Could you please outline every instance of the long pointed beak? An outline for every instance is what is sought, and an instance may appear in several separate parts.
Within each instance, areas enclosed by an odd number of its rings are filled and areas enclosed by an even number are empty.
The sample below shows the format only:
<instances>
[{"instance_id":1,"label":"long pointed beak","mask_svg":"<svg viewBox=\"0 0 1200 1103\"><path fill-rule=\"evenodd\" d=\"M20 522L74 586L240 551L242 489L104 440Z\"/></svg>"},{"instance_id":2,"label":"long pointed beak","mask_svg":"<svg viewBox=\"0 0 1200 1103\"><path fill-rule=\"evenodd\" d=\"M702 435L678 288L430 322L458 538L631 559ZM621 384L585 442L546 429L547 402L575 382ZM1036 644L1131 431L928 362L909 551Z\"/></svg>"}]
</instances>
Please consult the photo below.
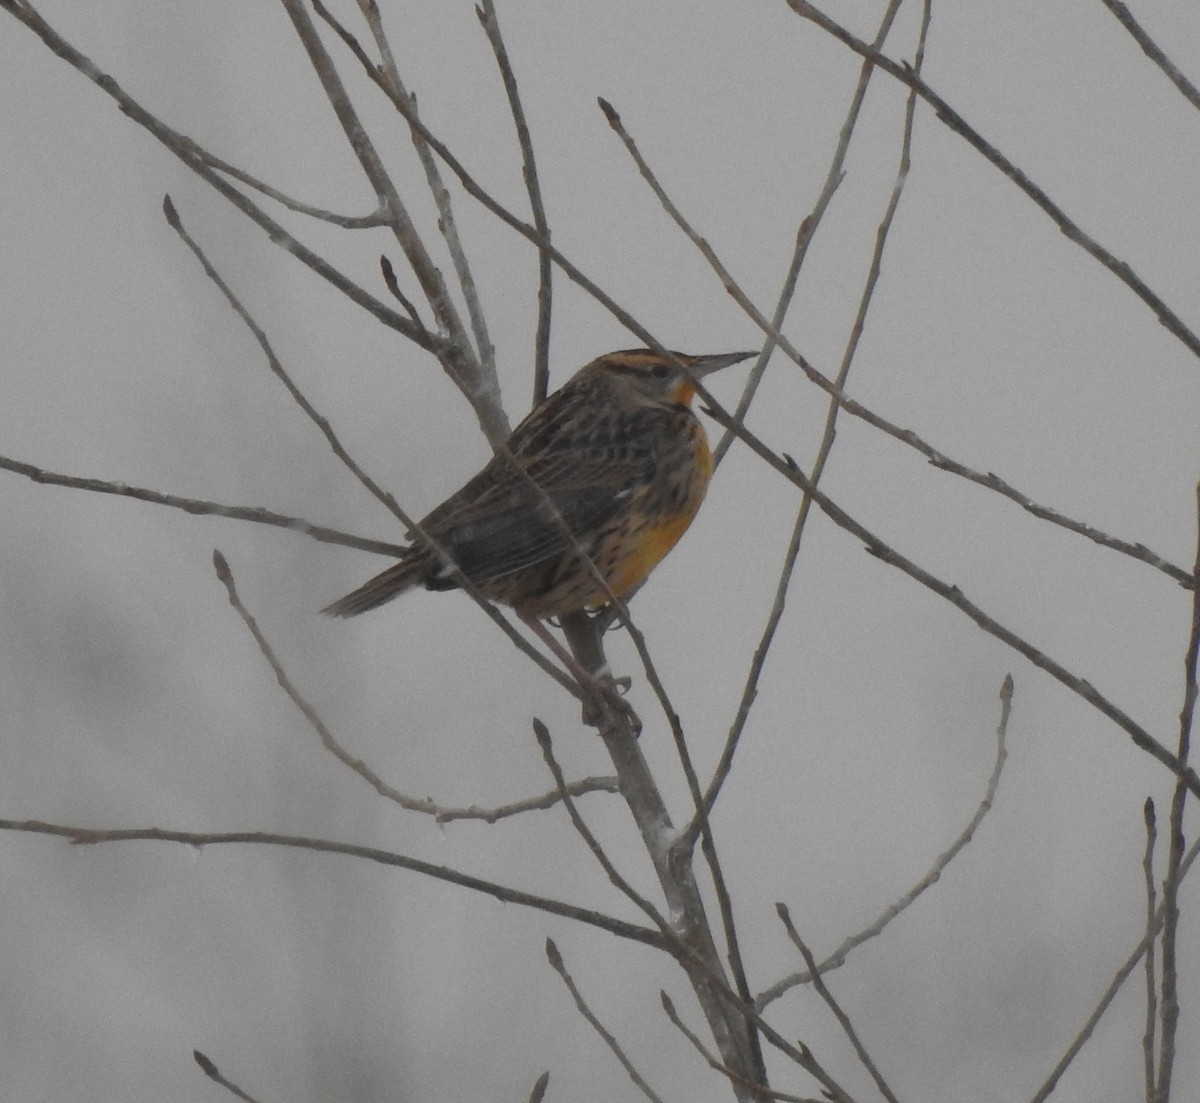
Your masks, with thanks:
<instances>
[{"instance_id":1,"label":"long pointed beak","mask_svg":"<svg viewBox=\"0 0 1200 1103\"><path fill-rule=\"evenodd\" d=\"M757 349L756 351L681 357L691 374L698 379L718 370L741 362L749 358L757 355Z\"/></svg>"}]
</instances>

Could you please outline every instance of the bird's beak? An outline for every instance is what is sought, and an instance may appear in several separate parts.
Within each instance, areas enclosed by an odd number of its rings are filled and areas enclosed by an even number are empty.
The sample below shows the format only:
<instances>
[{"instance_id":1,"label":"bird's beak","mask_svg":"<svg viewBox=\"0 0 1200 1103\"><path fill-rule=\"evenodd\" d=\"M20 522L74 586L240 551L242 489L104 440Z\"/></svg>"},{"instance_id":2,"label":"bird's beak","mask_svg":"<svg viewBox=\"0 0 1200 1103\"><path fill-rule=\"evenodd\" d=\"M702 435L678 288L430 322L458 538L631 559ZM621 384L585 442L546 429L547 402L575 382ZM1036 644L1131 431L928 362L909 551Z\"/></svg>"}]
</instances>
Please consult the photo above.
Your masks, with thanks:
<instances>
[{"instance_id":1,"label":"bird's beak","mask_svg":"<svg viewBox=\"0 0 1200 1103\"><path fill-rule=\"evenodd\" d=\"M718 370L741 362L756 355L757 351L724 354L702 355L682 358L690 373L698 379Z\"/></svg>"}]
</instances>

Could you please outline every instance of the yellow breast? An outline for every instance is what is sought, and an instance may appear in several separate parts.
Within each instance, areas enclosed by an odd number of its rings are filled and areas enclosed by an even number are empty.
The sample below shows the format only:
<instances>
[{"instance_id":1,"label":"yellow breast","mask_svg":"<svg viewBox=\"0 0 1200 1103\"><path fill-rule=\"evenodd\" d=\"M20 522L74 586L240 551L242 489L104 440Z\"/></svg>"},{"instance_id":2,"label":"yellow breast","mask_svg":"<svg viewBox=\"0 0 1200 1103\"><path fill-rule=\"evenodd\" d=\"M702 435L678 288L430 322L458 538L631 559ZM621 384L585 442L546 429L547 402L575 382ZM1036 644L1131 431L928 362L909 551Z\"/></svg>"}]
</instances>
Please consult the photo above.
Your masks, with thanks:
<instances>
[{"instance_id":1,"label":"yellow breast","mask_svg":"<svg viewBox=\"0 0 1200 1103\"><path fill-rule=\"evenodd\" d=\"M634 510L642 515L622 539L622 551L617 557L616 567L608 581L615 595L621 596L642 582L676 544L693 521L704 498L712 472L713 460L702 428L697 424L692 439L692 461L687 471L681 471L671 476L685 483L682 502L669 488L654 486L647 488L643 502Z\"/></svg>"}]
</instances>

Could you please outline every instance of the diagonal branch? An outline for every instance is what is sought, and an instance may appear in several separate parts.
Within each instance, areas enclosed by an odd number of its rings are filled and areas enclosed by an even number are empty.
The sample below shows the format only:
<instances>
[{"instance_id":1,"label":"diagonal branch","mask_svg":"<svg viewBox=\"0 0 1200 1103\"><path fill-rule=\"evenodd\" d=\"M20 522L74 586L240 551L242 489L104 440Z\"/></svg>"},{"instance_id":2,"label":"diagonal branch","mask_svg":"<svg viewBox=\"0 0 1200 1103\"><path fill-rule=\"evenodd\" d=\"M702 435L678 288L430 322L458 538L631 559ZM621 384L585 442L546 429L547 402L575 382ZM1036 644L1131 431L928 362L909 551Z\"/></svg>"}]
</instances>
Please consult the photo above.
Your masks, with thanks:
<instances>
[{"instance_id":1,"label":"diagonal branch","mask_svg":"<svg viewBox=\"0 0 1200 1103\"><path fill-rule=\"evenodd\" d=\"M551 807L560 800L570 800L573 796L594 791L618 791L614 778L596 778L568 784L559 776L557 790L492 810L474 808L455 810L445 808L428 799L415 799L407 796L388 784L365 763L348 752L324 722L311 704L293 683L255 619L242 602L227 564L220 553L214 553L218 576L226 588L228 598L265 658L281 688L313 728L324 748L340 762L366 781L380 795L406 809L434 816L439 823L462 819L479 819L492 822L526 811Z\"/></svg>"},{"instance_id":2,"label":"diagonal branch","mask_svg":"<svg viewBox=\"0 0 1200 1103\"><path fill-rule=\"evenodd\" d=\"M1141 279L1128 263L1116 256L1083 230L1044 190L976 130L936 92L907 66L893 60L857 37L806 0L786 0L796 14L813 23L864 58L868 58L894 78L912 89L933 108L940 121L963 138L1039 207L1068 239L1081 248L1131 290L1155 315L1163 326L1196 356L1200 357L1200 339L1149 285Z\"/></svg>"},{"instance_id":3,"label":"diagonal branch","mask_svg":"<svg viewBox=\"0 0 1200 1103\"><path fill-rule=\"evenodd\" d=\"M59 35L40 15L27 0L0 0L0 9L7 11L37 35L49 49L94 83L117 103L121 111L151 134L192 171L265 231L272 241L286 250L382 323L397 331L420 347L439 356L451 355L454 351L449 341L425 330L379 301L290 234L281 224L269 216L247 196L235 188L207 163L211 156L190 139L174 130L144 108L119 86L117 81Z\"/></svg>"},{"instance_id":4,"label":"diagonal branch","mask_svg":"<svg viewBox=\"0 0 1200 1103\"><path fill-rule=\"evenodd\" d=\"M793 253L771 321L773 328L777 331L782 329L792 302L800 272L810 245L829 205L845 174L844 167L849 148L874 70L873 62L864 60L822 189L811 211L802 221L798 229ZM750 370L747 381L733 413L737 420L744 421L776 343L769 336L761 353ZM876 49L883 46L903 0L889 0L873 42ZM735 436L726 430L714 449L714 466L719 466Z\"/></svg>"},{"instance_id":5,"label":"diagonal branch","mask_svg":"<svg viewBox=\"0 0 1200 1103\"><path fill-rule=\"evenodd\" d=\"M232 519L276 526L301 533L319 541L395 557L404 554L404 546L361 537L258 507L224 505L212 501L187 498L127 484L52 472L0 455L0 468L23 476L39 484L54 485L93 492L127 497L180 510L195 515L216 515Z\"/></svg>"},{"instance_id":6,"label":"diagonal branch","mask_svg":"<svg viewBox=\"0 0 1200 1103\"><path fill-rule=\"evenodd\" d=\"M817 973L826 973L843 965L848 954L859 945L880 934L886 926L928 889L938 882L948 866L971 840L986 814L991 810L1007 756L1006 740L1014 687L1011 675L1006 675L1000 691L1001 713L996 733L996 755L984 796L968 824L948 849L938 856L930 870L900 898L893 903L869 926L846 939L813 970L802 973L794 973L773 985L758 996L754 1004L760 1011L793 987L814 981Z\"/></svg>"},{"instance_id":7,"label":"diagonal branch","mask_svg":"<svg viewBox=\"0 0 1200 1103\"><path fill-rule=\"evenodd\" d=\"M977 472L943 454L911 430L902 428L843 394L837 384L818 371L761 312L748 297L709 244L690 224L671 200L611 105L600 101L610 124L621 139L643 176L668 213L713 269L727 292L770 341L801 369L808 379L831 396L846 412L918 451L934 466L967 479L1010 499L1035 516L1084 536L1097 543L1155 567L1185 586L1192 586L1190 573L1157 555L1142 545L1122 541L1035 502L994 474ZM712 406L711 396L701 387L696 392Z\"/></svg>"},{"instance_id":8,"label":"diagonal branch","mask_svg":"<svg viewBox=\"0 0 1200 1103\"><path fill-rule=\"evenodd\" d=\"M1096 1026L1137 964L1149 950L1162 926L1165 917L1166 905L1164 900L1158 907L1141 940L1119 968L1087 1020L1047 1078L1031 1098L1030 1103L1044 1103L1054 1092L1062 1076L1094 1032ZM1180 880L1185 876L1200 853L1200 841L1192 845L1179 867Z\"/></svg>"},{"instance_id":9,"label":"diagonal branch","mask_svg":"<svg viewBox=\"0 0 1200 1103\"><path fill-rule=\"evenodd\" d=\"M349 143L388 218L388 222L441 327L448 333L451 341L438 359L472 406L482 428L494 448L508 438L509 426L503 412L496 375L486 372L472 350L469 337L441 275L425 247L400 196L366 130L353 107L336 68L301 0L281 0Z\"/></svg>"},{"instance_id":10,"label":"diagonal branch","mask_svg":"<svg viewBox=\"0 0 1200 1103\"><path fill-rule=\"evenodd\" d=\"M676 1009L673 1002L665 991L660 991L660 1002L669 1020L689 1042L711 1068L725 1076L738 1086L753 1089L756 1098L779 1101L779 1103L828 1103L828 1099L820 1101L770 1089L765 1089L761 1086L748 1083L710 1052L698 1035L685 1024Z\"/></svg>"},{"instance_id":11,"label":"diagonal branch","mask_svg":"<svg viewBox=\"0 0 1200 1103\"><path fill-rule=\"evenodd\" d=\"M625 1070L634 1084L651 1103L663 1103L660 1097L654 1092L629 1059L613 1034L607 1030L587 1004L564 963L561 954L553 940L548 938L545 945L546 954L551 966L558 974L567 988L579 1012L609 1048Z\"/></svg>"},{"instance_id":12,"label":"diagonal branch","mask_svg":"<svg viewBox=\"0 0 1200 1103\"><path fill-rule=\"evenodd\" d=\"M957 586L943 581L896 551L849 515L809 481L794 464L776 454L722 411L713 407L708 411L719 423L734 427L739 437L763 460L794 484L809 491L814 501L835 524L854 535L864 543L868 552L888 564L897 568L965 613L985 631L1025 657L1089 703L1128 734L1136 746L1152 756L1174 773L1183 777L1192 793L1200 796L1200 778L1191 767L1183 763L1130 717L1100 693L1086 680L1076 675L993 618L965 596Z\"/></svg>"},{"instance_id":13,"label":"diagonal branch","mask_svg":"<svg viewBox=\"0 0 1200 1103\"><path fill-rule=\"evenodd\" d=\"M795 567L811 510L812 498L805 493L802 498L776 587L773 603L752 659L735 716L705 795L704 809L711 813L730 768L758 691L759 681L779 625L782 620ZM915 108L915 95L910 95L907 103L898 170L887 208L877 230L875 246L857 312L834 384L838 393L843 392L864 327L866 318L881 271L883 254L911 165L911 149ZM819 484L836 438L836 425L841 405L831 397L822 438L809 476L814 485ZM926 0L916 54L916 69L922 67L932 5ZM868 62L864 62L864 71L858 89L865 94ZM876 41L883 39L882 27ZM727 429L726 440L733 436ZM689 831L697 829L694 822Z\"/></svg>"},{"instance_id":14,"label":"diagonal branch","mask_svg":"<svg viewBox=\"0 0 1200 1103\"><path fill-rule=\"evenodd\" d=\"M216 285L231 307L251 332L266 358L270 369L285 387L293 400L322 433L334 454L370 493L386 506L393 515L404 523L405 516L395 499L368 475L346 450L327 419L320 414L296 385L276 355L265 333L249 313L237 296L217 271L199 245L183 227L170 196L164 199L164 212L168 222L200 262L206 274Z\"/></svg>"},{"instance_id":15,"label":"diagonal branch","mask_svg":"<svg viewBox=\"0 0 1200 1103\"><path fill-rule=\"evenodd\" d=\"M492 47L512 114L522 161L522 169L535 229L542 241L549 243L550 229L544 205L530 133L520 95L515 73L511 65L499 25L493 0L481 0L476 13ZM552 304L552 260L546 249L541 247L539 254L538 315L535 334L534 381L533 405L539 404L547 397L549 377L549 350Z\"/></svg>"},{"instance_id":16,"label":"diagonal branch","mask_svg":"<svg viewBox=\"0 0 1200 1103\"><path fill-rule=\"evenodd\" d=\"M354 857L389 867L406 870L490 896L502 902L515 904L596 927L618 937L660 949L666 948L660 932L588 909L479 878L453 869L390 851L320 838L252 831L194 832L157 828L96 829L32 820L0 819L0 831L20 832L62 837L77 845L93 845L132 841L171 842L199 848L214 846L240 844L286 848Z\"/></svg>"},{"instance_id":17,"label":"diagonal branch","mask_svg":"<svg viewBox=\"0 0 1200 1103\"><path fill-rule=\"evenodd\" d=\"M226 1089L230 1094L246 1103L258 1103L255 1099L231 1081L221 1074L214 1062L199 1050L193 1050L193 1058L204 1074L220 1086Z\"/></svg>"},{"instance_id":18,"label":"diagonal branch","mask_svg":"<svg viewBox=\"0 0 1200 1103\"><path fill-rule=\"evenodd\" d=\"M894 1094L867 1051L851 1021L825 984L813 955L796 930L785 904L777 903L776 909L789 937L803 958L815 988L838 1022L853 1047L860 1062L873 1078L880 1092L889 1103L899 1103Z\"/></svg>"},{"instance_id":19,"label":"diagonal branch","mask_svg":"<svg viewBox=\"0 0 1200 1103\"><path fill-rule=\"evenodd\" d=\"M1193 107L1200 109L1200 91L1165 54L1138 22L1128 7L1120 0L1100 0L1128 32L1150 60L1159 67L1177 89Z\"/></svg>"}]
</instances>

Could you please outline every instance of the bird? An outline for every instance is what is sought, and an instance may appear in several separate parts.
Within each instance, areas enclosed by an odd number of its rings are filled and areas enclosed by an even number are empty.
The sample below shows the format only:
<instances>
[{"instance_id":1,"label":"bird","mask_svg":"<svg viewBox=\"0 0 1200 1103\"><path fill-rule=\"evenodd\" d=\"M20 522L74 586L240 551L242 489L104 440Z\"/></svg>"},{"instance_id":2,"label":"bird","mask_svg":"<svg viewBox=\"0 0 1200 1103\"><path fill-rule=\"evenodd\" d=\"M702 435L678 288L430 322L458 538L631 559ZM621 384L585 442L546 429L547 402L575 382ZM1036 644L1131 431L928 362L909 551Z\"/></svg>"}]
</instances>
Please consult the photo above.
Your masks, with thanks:
<instances>
[{"instance_id":1,"label":"bird","mask_svg":"<svg viewBox=\"0 0 1200 1103\"><path fill-rule=\"evenodd\" d=\"M509 606L529 624L605 604L628 594L644 580L687 530L704 499L714 466L704 429L692 408L696 380L751 357L753 352L709 355L659 354L647 348L606 353L590 362L528 414L483 469L421 520L408 537L410 544L399 561L321 611L333 617L352 617L376 608L419 586L435 591L458 588L464 576L485 599Z\"/></svg>"}]
</instances>

